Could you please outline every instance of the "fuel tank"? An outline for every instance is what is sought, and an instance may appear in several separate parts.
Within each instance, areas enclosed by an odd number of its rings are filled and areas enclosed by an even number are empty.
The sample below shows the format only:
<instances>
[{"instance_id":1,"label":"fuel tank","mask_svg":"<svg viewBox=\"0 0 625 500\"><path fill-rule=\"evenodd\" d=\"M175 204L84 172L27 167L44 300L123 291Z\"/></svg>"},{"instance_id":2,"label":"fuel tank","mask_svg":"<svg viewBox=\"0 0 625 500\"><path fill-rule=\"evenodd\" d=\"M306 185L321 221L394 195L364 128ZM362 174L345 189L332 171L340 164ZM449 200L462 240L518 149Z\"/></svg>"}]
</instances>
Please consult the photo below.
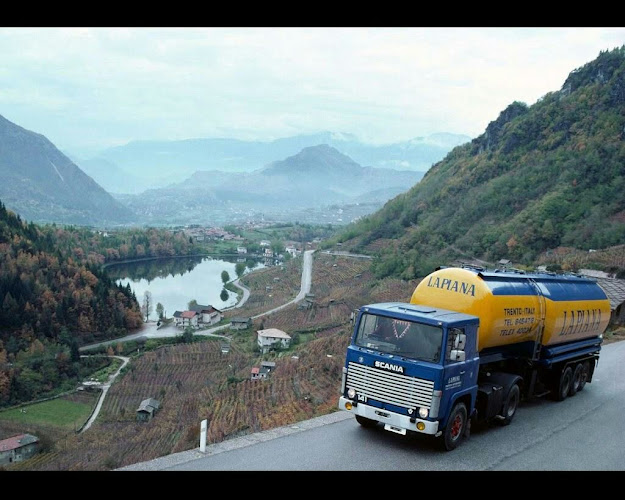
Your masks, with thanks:
<instances>
[{"instance_id":1,"label":"fuel tank","mask_svg":"<svg viewBox=\"0 0 625 500\"><path fill-rule=\"evenodd\" d=\"M479 317L478 350L529 341L537 341L547 346L599 336L605 331L610 319L610 304L605 293L594 280L577 276L546 273L528 273L504 271L486 271L478 269L451 267L439 269L427 276L418 284L411 297L410 303L448 309ZM542 337L540 327L543 322Z\"/></svg>"}]
</instances>

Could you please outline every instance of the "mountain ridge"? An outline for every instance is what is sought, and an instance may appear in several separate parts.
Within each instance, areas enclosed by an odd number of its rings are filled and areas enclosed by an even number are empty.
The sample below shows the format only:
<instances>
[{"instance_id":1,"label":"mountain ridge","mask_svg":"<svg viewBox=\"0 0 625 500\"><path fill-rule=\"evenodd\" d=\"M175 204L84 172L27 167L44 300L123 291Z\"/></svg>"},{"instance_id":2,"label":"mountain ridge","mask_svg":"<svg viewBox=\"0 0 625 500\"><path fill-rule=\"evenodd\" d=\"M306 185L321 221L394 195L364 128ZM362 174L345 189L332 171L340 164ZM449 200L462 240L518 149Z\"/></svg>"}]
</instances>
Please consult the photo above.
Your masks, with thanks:
<instances>
[{"instance_id":1,"label":"mountain ridge","mask_svg":"<svg viewBox=\"0 0 625 500\"><path fill-rule=\"evenodd\" d=\"M24 218L38 222L56 222L81 224L104 223L121 223L130 221L133 216L131 212L117 201L59 150L43 135L23 128L0 115L0 193L0 197L7 207L17 212Z\"/></svg>"},{"instance_id":2,"label":"mountain ridge","mask_svg":"<svg viewBox=\"0 0 625 500\"><path fill-rule=\"evenodd\" d=\"M611 51L601 52L597 59L571 72L560 90L548 93L531 106L515 101L503 110L487 127L484 133L466 144L458 146L427 172L419 183L387 203L382 209L347 227L338 238L345 248L375 254L374 266L377 276L394 276L409 279L425 275L435 267L465 256L496 262L504 258L530 267L541 253L562 246L584 249L599 249L622 243L625 238L625 46Z\"/></svg>"},{"instance_id":3,"label":"mountain ridge","mask_svg":"<svg viewBox=\"0 0 625 500\"><path fill-rule=\"evenodd\" d=\"M75 160L79 165L112 193L137 194L136 186L129 186L123 177L110 170L104 176L98 167L104 159L122 171L135 177L140 185L144 185L146 189L164 187L192 175L194 171L217 170L236 172L249 172L257 170L271 163L296 154L306 147L327 144L334 147L361 165L400 170L425 171L454 147L470 140L469 136L459 134L439 133L391 144L375 145L359 142L352 133L321 132L316 134L301 135L277 139L272 141L248 141L224 138L201 138L176 141L133 141L125 145L110 148L89 159Z\"/></svg>"}]
</instances>

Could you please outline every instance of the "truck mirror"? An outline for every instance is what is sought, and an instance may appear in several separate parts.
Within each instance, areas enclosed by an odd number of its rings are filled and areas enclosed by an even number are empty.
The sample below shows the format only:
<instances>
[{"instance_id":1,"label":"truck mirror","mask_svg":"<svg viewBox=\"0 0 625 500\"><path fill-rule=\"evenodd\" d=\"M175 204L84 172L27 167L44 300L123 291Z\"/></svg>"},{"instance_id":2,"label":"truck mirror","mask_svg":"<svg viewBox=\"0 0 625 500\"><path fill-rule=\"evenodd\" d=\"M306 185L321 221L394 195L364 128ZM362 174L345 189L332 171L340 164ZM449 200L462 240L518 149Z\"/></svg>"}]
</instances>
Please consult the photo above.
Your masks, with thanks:
<instances>
[{"instance_id":1,"label":"truck mirror","mask_svg":"<svg viewBox=\"0 0 625 500\"><path fill-rule=\"evenodd\" d=\"M463 350L465 349L466 341L466 335L462 333L459 333L455 336L454 341L454 348L458 350Z\"/></svg>"},{"instance_id":2,"label":"truck mirror","mask_svg":"<svg viewBox=\"0 0 625 500\"><path fill-rule=\"evenodd\" d=\"M450 360L453 361L459 361L464 362L465 360L465 352L461 350L454 350L456 349L450 351Z\"/></svg>"}]
</instances>

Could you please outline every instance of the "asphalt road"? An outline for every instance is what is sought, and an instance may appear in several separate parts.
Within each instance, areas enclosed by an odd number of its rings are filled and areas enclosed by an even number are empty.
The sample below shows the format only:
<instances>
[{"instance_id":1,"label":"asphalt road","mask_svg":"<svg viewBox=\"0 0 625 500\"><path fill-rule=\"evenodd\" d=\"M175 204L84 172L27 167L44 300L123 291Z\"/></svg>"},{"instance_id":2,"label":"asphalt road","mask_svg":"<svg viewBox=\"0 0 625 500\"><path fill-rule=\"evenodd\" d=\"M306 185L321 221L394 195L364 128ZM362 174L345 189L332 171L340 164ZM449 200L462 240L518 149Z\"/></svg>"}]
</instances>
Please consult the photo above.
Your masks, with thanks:
<instances>
[{"instance_id":1,"label":"asphalt road","mask_svg":"<svg viewBox=\"0 0 625 500\"><path fill-rule=\"evenodd\" d=\"M348 412L336 412L326 416L208 446L203 453L196 449L129 466L119 470L155 471L471 471L625 471L625 436L621 428L625 407L625 347L624 341L605 345L593 381L573 397L558 403L547 399L521 404L513 422L507 427L497 426L473 430L470 438L452 452L442 452L437 440L425 439L421 436L404 437L381 429L363 429Z\"/></svg>"}]
</instances>

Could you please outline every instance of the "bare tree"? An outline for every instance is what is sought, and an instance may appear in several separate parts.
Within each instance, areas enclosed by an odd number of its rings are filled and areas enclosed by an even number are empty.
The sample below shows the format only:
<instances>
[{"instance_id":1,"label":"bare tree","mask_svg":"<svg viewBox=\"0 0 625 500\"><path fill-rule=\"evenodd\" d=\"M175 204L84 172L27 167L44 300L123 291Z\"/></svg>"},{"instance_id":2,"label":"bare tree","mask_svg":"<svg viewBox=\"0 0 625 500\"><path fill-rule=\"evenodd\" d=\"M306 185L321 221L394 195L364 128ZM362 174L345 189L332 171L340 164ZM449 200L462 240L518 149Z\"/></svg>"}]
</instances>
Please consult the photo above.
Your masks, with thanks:
<instances>
[{"instance_id":1,"label":"bare tree","mask_svg":"<svg viewBox=\"0 0 625 500\"><path fill-rule=\"evenodd\" d=\"M142 312L145 317L145 318L146 323L149 319L149 317L152 312L153 306L152 299L152 295L150 291L146 290L144 293L143 303L141 307Z\"/></svg>"}]
</instances>

